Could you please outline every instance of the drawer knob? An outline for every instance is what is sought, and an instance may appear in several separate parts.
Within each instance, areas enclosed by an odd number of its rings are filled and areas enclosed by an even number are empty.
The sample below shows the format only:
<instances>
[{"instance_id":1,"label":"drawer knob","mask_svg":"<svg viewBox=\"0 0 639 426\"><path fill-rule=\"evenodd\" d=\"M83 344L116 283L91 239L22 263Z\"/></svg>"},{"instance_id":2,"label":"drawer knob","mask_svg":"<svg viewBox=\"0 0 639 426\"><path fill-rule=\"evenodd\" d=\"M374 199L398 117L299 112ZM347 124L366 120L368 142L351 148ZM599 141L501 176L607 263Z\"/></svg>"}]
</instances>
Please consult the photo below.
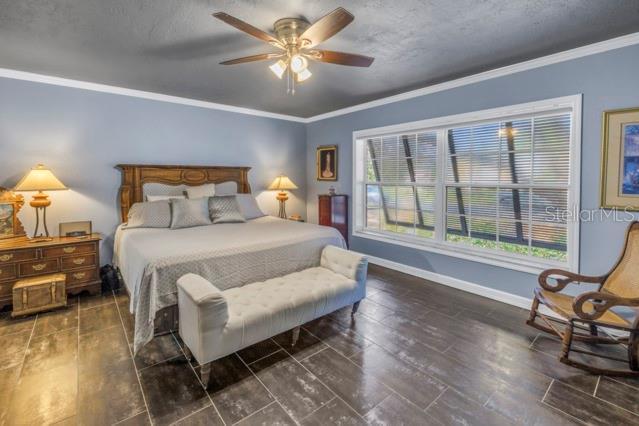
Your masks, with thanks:
<instances>
[{"instance_id":1,"label":"drawer knob","mask_svg":"<svg viewBox=\"0 0 639 426\"><path fill-rule=\"evenodd\" d=\"M64 253L72 253L76 251L76 247L64 247L63 249Z\"/></svg>"},{"instance_id":2,"label":"drawer knob","mask_svg":"<svg viewBox=\"0 0 639 426\"><path fill-rule=\"evenodd\" d=\"M86 273L84 272L77 272L79 273L74 273L73 276L76 279L81 279L85 277L86 275Z\"/></svg>"},{"instance_id":3,"label":"drawer knob","mask_svg":"<svg viewBox=\"0 0 639 426\"><path fill-rule=\"evenodd\" d=\"M46 269L47 264L46 263L42 263L40 264L32 265L32 269L36 271L42 271L45 267Z\"/></svg>"},{"instance_id":4,"label":"drawer knob","mask_svg":"<svg viewBox=\"0 0 639 426\"><path fill-rule=\"evenodd\" d=\"M82 265L87 260L84 258L76 258L78 259L73 259L73 263L76 265Z\"/></svg>"},{"instance_id":5,"label":"drawer knob","mask_svg":"<svg viewBox=\"0 0 639 426\"><path fill-rule=\"evenodd\" d=\"M5 255L0 255L0 261L4 262L8 261L12 259L14 255L12 254L3 254Z\"/></svg>"}]
</instances>

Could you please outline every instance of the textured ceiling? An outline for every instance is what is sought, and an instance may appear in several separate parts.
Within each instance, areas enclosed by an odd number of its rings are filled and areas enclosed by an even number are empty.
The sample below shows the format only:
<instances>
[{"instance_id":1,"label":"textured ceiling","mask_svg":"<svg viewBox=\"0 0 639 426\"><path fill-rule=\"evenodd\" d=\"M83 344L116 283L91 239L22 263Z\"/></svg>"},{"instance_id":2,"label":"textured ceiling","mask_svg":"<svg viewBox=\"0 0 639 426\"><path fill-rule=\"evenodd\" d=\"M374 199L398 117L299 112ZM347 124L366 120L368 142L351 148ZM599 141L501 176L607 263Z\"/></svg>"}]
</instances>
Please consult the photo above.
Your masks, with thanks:
<instances>
[{"instance_id":1,"label":"textured ceiling","mask_svg":"<svg viewBox=\"0 0 639 426\"><path fill-rule=\"evenodd\" d=\"M0 67L70 78L305 117L322 113L459 77L630 33L639 31L639 0L436 0L300 1L112 0L0 0ZM276 79L267 68L268 62L226 66L218 65L219 61L274 50L267 45L211 17L212 12L224 11L269 32L277 18L302 16L312 22L340 5L355 15L355 21L320 47L373 56L377 59L370 68L352 68L329 64L311 63L313 77L298 87L295 96L286 95L285 82Z\"/></svg>"}]
</instances>

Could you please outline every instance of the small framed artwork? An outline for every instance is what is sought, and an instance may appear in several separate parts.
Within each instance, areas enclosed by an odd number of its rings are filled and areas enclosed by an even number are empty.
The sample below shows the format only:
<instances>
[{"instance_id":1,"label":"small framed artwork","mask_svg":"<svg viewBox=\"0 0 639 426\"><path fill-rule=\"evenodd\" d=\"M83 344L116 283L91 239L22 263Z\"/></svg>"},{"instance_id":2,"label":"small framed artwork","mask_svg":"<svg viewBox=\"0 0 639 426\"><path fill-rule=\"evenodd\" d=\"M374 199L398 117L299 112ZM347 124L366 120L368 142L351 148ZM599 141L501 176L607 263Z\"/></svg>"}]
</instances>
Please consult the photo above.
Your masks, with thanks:
<instances>
[{"instance_id":1,"label":"small framed artwork","mask_svg":"<svg viewBox=\"0 0 639 426\"><path fill-rule=\"evenodd\" d=\"M59 224L59 235L63 237L71 237L84 238L90 236L92 233L92 221L77 221L75 222L67 222Z\"/></svg>"},{"instance_id":2,"label":"small framed artwork","mask_svg":"<svg viewBox=\"0 0 639 426\"><path fill-rule=\"evenodd\" d=\"M23 227L17 215L24 203L23 195L15 194L9 190L0 187L0 239L3 239L24 236L25 232Z\"/></svg>"},{"instance_id":3,"label":"small framed artwork","mask_svg":"<svg viewBox=\"0 0 639 426\"><path fill-rule=\"evenodd\" d=\"M602 208L612 208L639 211L639 108L606 111L603 115L603 126L601 185L601 202Z\"/></svg>"},{"instance_id":4,"label":"small framed artwork","mask_svg":"<svg viewBox=\"0 0 639 426\"><path fill-rule=\"evenodd\" d=\"M322 181L337 181L337 173L338 169L337 166L338 154L336 145L331 145L329 146L321 146L317 148L316 161L316 170L317 180Z\"/></svg>"}]
</instances>

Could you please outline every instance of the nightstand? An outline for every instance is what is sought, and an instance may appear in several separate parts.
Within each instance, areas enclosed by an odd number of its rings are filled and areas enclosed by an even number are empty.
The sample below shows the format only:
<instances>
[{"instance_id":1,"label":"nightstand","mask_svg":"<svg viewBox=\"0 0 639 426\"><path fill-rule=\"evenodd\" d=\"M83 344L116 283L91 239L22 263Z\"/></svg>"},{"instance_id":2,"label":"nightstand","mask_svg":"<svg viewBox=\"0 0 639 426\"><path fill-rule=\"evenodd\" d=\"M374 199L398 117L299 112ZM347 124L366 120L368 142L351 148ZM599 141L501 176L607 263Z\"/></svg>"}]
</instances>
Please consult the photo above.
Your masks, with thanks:
<instances>
[{"instance_id":1,"label":"nightstand","mask_svg":"<svg viewBox=\"0 0 639 426\"><path fill-rule=\"evenodd\" d=\"M292 215L288 217L288 221L289 220L300 222L305 222L303 218L301 216L297 215Z\"/></svg>"},{"instance_id":2,"label":"nightstand","mask_svg":"<svg viewBox=\"0 0 639 426\"><path fill-rule=\"evenodd\" d=\"M59 272L66 273L66 286L67 294L75 295L83 291L87 291L91 294L99 294L101 290L101 281L99 275L99 243L102 237L98 234L93 234L85 238L69 237L54 237L51 241L33 242L25 237L19 237L0 240L0 307L12 304L12 290L15 283L19 280L26 278L31 278Z\"/></svg>"}]
</instances>

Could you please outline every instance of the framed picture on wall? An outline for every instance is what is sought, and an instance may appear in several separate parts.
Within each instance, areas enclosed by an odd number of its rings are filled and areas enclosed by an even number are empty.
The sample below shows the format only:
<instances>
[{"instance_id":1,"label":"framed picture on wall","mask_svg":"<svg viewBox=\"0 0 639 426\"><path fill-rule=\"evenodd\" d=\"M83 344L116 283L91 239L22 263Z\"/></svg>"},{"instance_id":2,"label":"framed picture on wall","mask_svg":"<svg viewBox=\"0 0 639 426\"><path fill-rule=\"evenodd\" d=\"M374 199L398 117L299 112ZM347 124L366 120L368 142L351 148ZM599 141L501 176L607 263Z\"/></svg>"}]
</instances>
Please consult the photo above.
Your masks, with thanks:
<instances>
[{"instance_id":1,"label":"framed picture on wall","mask_svg":"<svg viewBox=\"0 0 639 426\"><path fill-rule=\"evenodd\" d=\"M17 215L24 202L22 195L16 194L9 190L0 187L0 239L12 238L25 235L24 229Z\"/></svg>"},{"instance_id":2,"label":"framed picture on wall","mask_svg":"<svg viewBox=\"0 0 639 426\"><path fill-rule=\"evenodd\" d=\"M322 181L337 181L338 176L337 159L338 161L337 145L331 145L329 146L321 146L317 148L316 161L316 172L317 180Z\"/></svg>"},{"instance_id":3,"label":"framed picture on wall","mask_svg":"<svg viewBox=\"0 0 639 426\"><path fill-rule=\"evenodd\" d=\"M601 170L601 202L602 208L612 208L639 211L639 108L613 110L604 112L603 117L602 165Z\"/></svg>"}]
</instances>

